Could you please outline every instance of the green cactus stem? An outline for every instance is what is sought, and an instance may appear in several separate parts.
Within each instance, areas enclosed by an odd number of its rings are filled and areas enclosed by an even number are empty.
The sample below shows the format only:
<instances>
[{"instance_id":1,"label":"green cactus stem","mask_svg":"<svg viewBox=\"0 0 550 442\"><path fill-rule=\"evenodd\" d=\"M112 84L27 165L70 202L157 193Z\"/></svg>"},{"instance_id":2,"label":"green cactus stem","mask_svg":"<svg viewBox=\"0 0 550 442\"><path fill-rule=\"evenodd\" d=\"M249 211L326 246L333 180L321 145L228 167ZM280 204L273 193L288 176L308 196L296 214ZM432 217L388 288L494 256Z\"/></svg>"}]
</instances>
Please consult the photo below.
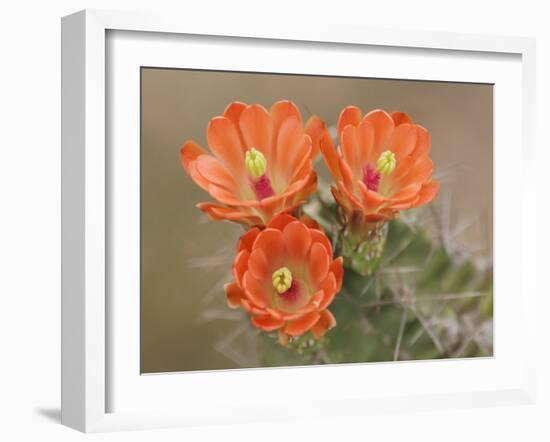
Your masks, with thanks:
<instances>
[{"instance_id":1,"label":"green cactus stem","mask_svg":"<svg viewBox=\"0 0 550 442\"><path fill-rule=\"evenodd\" d=\"M384 221L382 222L359 222L353 219L341 230L339 237L339 242L345 266L363 276L371 276L377 269L384 251L388 230L388 223Z\"/></svg>"}]
</instances>

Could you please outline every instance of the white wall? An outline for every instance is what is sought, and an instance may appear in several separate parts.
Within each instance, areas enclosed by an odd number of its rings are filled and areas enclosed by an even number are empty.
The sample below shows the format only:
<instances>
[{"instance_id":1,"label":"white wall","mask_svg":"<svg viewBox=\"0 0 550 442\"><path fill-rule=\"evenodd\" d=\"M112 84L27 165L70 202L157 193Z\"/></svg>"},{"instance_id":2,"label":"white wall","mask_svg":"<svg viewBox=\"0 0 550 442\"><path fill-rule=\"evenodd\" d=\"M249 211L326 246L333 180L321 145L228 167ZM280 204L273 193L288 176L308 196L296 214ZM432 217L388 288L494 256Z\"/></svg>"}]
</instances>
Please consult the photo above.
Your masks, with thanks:
<instances>
[{"instance_id":1,"label":"white wall","mask_svg":"<svg viewBox=\"0 0 550 442\"><path fill-rule=\"evenodd\" d=\"M504 7L505 2L462 0L458 2L395 0L378 2L339 0L325 3L288 0L246 2L238 0L209 0L197 2L144 0L73 0L43 1L22 0L4 3L0 11L1 54L0 86L0 291L0 439L8 441L29 440L82 440L84 436L57 424L59 412L60 229L60 17L85 7L137 10L169 10L179 15L184 23L197 14L230 15L245 14L253 21L255 14L268 14L275 20L313 20L323 27L329 22L381 27L535 36L538 40L538 109L540 158L538 174L527 185L542 192L549 190L543 158L550 161L545 136L550 115L545 99L550 98L548 82L550 78L550 33L543 1L525 0ZM549 320L548 283L540 281L541 305L539 346L541 350L541 401L539 406L398 415L383 415L360 422L341 420L321 422L298 422L183 430L99 435L95 440L245 440L260 437L264 440L295 440L299 438L329 440L347 437L363 440L483 440L549 440L550 431L546 424L550 411L549 358L548 354ZM540 226L550 224L547 207L539 207L539 264L541 275L549 235Z\"/></svg>"}]
</instances>

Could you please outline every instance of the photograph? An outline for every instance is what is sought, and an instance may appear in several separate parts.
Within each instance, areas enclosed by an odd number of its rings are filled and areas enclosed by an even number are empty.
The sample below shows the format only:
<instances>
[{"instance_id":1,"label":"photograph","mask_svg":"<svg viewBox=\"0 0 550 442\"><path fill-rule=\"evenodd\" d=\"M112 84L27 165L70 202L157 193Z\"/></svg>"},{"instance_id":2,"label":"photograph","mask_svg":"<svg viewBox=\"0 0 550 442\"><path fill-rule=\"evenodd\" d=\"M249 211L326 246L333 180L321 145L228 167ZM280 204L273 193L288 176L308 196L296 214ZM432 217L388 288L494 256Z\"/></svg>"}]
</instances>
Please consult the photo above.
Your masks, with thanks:
<instances>
[{"instance_id":1,"label":"photograph","mask_svg":"<svg viewBox=\"0 0 550 442\"><path fill-rule=\"evenodd\" d=\"M546 277L550 246L547 124L550 108L542 97L550 96L550 27L541 1L507 6L497 1L461 3L452 9L432 0L379 2L341 1L337 3L279 1L275 3L211 0L207 2L60 1L8 1L2 11L6 66L2 71L3 148L2 173L2 313L3 356L0 442L36 441L79 442L210 442L330 442L361 439L410 442L550 441L550 352L546 350L550 333L550 278Z\"/></svg>"},{"instance_id":2,"label":"photograph","mask_svg":"<svg viewBox=\"0 0 550 442\"><path fill-rule=\"evenodd\" d=\"M493 357L493 84L252 72L140 67L140 294L140 360L141 374L335 364L370 363Z\"/></svg>"}]
</instances>

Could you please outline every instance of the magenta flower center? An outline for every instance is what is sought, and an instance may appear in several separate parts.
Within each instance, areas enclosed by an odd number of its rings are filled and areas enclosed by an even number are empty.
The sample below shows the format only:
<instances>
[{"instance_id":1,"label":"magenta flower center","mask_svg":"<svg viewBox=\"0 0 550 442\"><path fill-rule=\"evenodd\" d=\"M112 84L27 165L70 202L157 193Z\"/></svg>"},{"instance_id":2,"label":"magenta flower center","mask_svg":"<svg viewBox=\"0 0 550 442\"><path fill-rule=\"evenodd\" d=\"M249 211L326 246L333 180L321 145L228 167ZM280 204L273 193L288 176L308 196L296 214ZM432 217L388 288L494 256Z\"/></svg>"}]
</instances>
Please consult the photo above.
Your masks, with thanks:
<instances>
[{"instance_id":1,"label":"magenta flower center","mask_svg":"<svg viewBox=\"0 0 550 442\"><path fill-rule=\"evenodd\" d=\"M374 165L369 163L364 166L363 171L363 181L367 188L372 191L378 191L379 186L381 177L381 173L377 171Z\"/></svg>"},{"instance_id":2,"label":"magenta flower center","mask_svg":"<svg viewBox=\"0 0 550 442\"><path fill-rule=\"evenodd\" d=\"M294 279L291 284L291 285L287 291L283 292L278 295L286 301L292 303L297 301L299 297L300 292L300 288L298 282Z\"/></svg>"},{"instance_id":3,"label":"magenta flower center","mask_svg":"<svg viewBox=\"0 0 550 442\"><path fill-rule=\"evenodd\" d=\"M257 179L251 178L250 181L252 187L258 200L261 200L273 196L274 192L269 179L265 173Z\"/></svg>"}]
</instances>

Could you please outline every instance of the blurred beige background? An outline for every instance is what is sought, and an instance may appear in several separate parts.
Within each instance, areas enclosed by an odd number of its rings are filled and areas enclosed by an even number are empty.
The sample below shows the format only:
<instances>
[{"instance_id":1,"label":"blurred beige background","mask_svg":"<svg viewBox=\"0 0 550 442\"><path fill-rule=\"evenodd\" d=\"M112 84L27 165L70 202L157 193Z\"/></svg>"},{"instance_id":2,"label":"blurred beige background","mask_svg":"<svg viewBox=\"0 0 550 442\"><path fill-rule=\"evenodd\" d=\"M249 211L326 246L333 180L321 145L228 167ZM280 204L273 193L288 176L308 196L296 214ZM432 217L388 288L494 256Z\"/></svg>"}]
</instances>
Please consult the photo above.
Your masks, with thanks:
<instances>
[{"instance_id":1,"label":"blurred beige background","mask_svg":"<svg viewBox=\"0 0 550 442\"><path fill-rule=\"evenodd\" d=\"M418 123L427 128L432 136L432 156L435 166L435 176L442 180L442 189L434 205L447 238L471 250L473 258L492 263L492 159L493 87L489 85L431 82L215 72L142 68L141 137L141 366L142 373L246 367L251 363L224 345L224 340L238 327L247 326L240 313L226 308L223 284L231 279L230 270L235 241L242 232L242 228L229 222L208 222L194 204L211 199L191 181L180 165L179 150L185 140L193 139L205 147L205 129L210 118L221 114L228 103L235 100L261 104L268 108L277 100L290 99L299 105L306 120L310 109L330 124L334 124L341 109L346 105L357 104L364 112L377 108L406 111ZM322 161L316 164L322 175L326 174Z\"/></svg>"}]
</instances>

